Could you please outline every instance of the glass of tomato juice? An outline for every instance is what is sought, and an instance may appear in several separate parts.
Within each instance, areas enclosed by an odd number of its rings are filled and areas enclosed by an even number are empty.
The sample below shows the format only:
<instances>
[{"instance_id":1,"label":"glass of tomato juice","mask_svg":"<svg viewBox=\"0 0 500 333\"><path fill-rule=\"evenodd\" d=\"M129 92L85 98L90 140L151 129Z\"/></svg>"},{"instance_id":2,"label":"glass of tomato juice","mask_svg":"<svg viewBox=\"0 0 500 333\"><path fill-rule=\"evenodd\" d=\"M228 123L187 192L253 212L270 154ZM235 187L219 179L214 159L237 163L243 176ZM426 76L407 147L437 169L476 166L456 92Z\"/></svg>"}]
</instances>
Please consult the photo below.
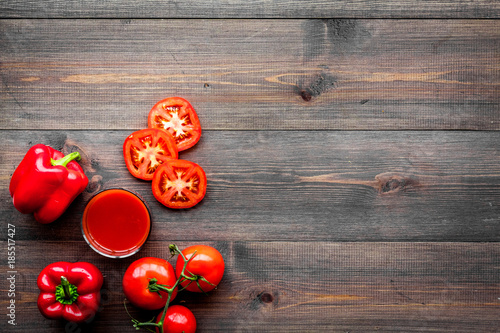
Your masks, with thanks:
<instances>
[{"instance_id":1,"label":"glass of tomato juice","mask_svg":"<svg viewBox=\"0 0 500 333\"><path fill-rule=\"evenodd\" d=\"M82 230L84 238L90 246L92 248L101 255L112 258L124 258L132 255L138 252L146 241L149 235L151 228L151 216L148 208L145 202L137 195L125 189L106 189L95 195L88 203L84 211L82 219Z\"/></svg>"}]
</instances>

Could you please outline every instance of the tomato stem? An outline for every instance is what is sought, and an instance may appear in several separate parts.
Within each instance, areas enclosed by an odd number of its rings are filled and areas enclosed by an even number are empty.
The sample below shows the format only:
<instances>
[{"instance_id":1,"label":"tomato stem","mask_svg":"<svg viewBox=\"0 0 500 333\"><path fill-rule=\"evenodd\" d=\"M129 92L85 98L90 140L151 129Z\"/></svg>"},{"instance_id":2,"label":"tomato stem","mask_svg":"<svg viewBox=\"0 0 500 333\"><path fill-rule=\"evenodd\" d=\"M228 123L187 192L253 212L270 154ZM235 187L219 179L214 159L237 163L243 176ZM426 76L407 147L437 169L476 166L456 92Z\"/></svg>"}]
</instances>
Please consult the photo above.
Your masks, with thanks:
<instances>
[{"instance_id":1,"label":"tomato stem","mask_svg":"<svg viewBox=\"0 0 500 333\"><path fill-rule=\"evenodd\" d=\"M182 290L186 289L191 283L195 282L199 290L206 295L208 294L203 290L203 289L198 281L202 281L212 286L216 286L214 284L210 282L204 277L200 275L195 275L188 271L190 275L190 276L185 275L183 270L181 276L182 280L181 282L185 281L189 281L189 282ZM194 256L194 252L192 257L191 255L191 258L195 257Z\"/></svg>"},{"instance_id":2,"label":"tomato stem","mask_svg":"<svg viewBox=\"0 0 500 333\"><path fill-rule=\"evenodd\" d=\"M150 329L147 327L142 327L145 326L159 326L158 324L154 323L155 318L154 318L147 322L141 323L143 322L140 322L132 316L128 310L126 303L126 299L124 299L124 305L126 312L131 319L131 320L134 324L132 326L138 330L141 328L143 328L151 332L155 333L157 332Z\"/></svg>"},{"instance_id":3,"label":"tomato stem","mask_svg":"<svg viewBox=\"0 0 500 333\"><path fill-rule=\"evenodd\" d=\"M195 251L189 260L186 260L186 258L182 252L180 250L175 244L171 244L170 243L169 248L172 255L178 254L181 255L184 261L184 264L179 277L176 281L172 289L172 292L179 285L183 275L190 260L194 257ZM168 295L167 301L163 310L161 318L158 323L160 329L160 333L163 333L163 323L164 323L168 307L169 307L170 299L172 294L171 291Z\"/></svg>"},{"instance_id":4,"label":"tomato stem","mask_svg":"<svg viewBox=\"0 0 500 333\"><path fill-rule=\"evenodd\" d=\"M168 288L168 285L157 284L158 280L156 278L152 278L149 282L148 289L149 291L154 293L154 292L158 293L159 296L162 297L160 291L162 291L169 294L173 293L173 292L175 288Z\"/></svg>"}]
</instances>

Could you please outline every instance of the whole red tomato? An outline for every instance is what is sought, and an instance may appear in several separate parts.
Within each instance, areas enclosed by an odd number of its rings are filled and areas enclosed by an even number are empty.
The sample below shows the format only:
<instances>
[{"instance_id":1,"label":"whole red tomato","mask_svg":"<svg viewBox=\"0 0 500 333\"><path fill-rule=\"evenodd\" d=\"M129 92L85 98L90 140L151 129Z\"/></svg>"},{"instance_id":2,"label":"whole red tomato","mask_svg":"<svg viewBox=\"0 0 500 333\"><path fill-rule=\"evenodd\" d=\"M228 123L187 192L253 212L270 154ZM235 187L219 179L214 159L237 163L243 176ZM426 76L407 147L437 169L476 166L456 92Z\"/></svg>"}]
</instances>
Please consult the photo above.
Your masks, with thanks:
<instances>
[{"instance_id":1,"label":"whole red tomato","mask_svg":"<svg viewBox=\"0 0 500 333\"><path fill-rule=\"evenodd\" d=\"M134 306L148 310L156 310L164 307L167 301L168 295L164 288L172 288L177 280L173 267L170 263L163 259L151 257L146 257L134 261L127 269L124 275L122 283L124 292L126 297ZM174 289L170 301L174 299L178 291Z\"/></svg>"},{"instance_id":2,"label":"whole red tomato","mask_svg":"<svg viewBox=\"0 0 500 333\"><path fill-rule=\"evenodd\" d=\"M173 305L168 308L164 321L163 328L163 333L194 333L196 330L196 326L197 326L195 317L191 311L187 308L183 306L179 305ZM157 318L157 323L161 320L162 314L160 313ZM159 332L158 327L155 332Z\"/></svg>"},{"instance_id":3,"label":"whole red tomato","mask_svg":"<svg viewBox=\"0 0 500 333\"><path fill-rule=\"evenodd\" d=\"M207 292L213 290L220 282L223 276L225 265L224 260L220 252L211 246L203 245L194 245L184 249L182 252L183 254L189 262L184 273L188 278L183 280L180 284L186 289L193 292ZM178 278L181 273L185 262L181 255L179 255L176 264L176 273ZM195 253L193 258L190 260L193 255Z\"/></svg>"}]
</instances>

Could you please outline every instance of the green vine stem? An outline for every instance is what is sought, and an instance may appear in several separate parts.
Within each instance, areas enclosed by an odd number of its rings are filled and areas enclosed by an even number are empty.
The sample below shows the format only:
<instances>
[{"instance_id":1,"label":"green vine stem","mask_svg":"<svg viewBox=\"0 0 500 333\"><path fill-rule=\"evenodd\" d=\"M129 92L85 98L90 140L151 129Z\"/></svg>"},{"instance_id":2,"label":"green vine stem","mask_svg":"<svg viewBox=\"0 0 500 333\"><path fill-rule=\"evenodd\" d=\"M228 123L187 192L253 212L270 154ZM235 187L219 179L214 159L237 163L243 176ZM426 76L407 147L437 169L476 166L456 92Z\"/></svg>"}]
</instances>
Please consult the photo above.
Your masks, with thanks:
<instances>
[{"instance_id":1,"label":"green vine stem","mask_svg":"<svg viewBox=\"0 0 500 333\"><path fill-rule=\"evenodd\" d=\"M166 285L162 285L157 283L159 281L155 278L151 278L149 282L148 288L150 292L157 293L162 299L162 293L161 295L160 291L165 291L163 292L169 293L171 289Z\"/></svg>"},{"instance_id":2,"label":"green vine stem","mask_svg":"<svg viewBox=\"0 0 500 333\"><path fill-rule=\"evenodd\" d=\"M207 280L202 276L198 275L195 275L188 271L190 275L190 276L185 275L183 270L180 276L181 280L181 283L185 281L189 281L190 282L181 289L182 290L183 290L187 288L191 283L195 282L200 291L206 295L208 294L203 290L203 289L198 281L202 281L210 285L215 286L215 285ZM194 252L193 255L190 259L191 260L194 256Z\"/></svg>"}]
</instances>

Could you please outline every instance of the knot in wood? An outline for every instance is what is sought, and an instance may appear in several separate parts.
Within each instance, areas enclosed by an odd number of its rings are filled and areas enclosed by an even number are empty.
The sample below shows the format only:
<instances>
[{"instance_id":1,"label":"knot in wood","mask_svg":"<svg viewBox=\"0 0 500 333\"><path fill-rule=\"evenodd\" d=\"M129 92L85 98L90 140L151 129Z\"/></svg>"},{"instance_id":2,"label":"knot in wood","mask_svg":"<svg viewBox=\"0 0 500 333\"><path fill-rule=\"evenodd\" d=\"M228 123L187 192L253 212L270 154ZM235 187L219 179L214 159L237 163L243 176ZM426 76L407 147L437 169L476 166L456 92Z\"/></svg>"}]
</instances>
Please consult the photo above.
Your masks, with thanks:
<instances>
[{"instance_id":1,"label":"knot in wood","mask_svg":"<svg viewBox=\"0 0 500 333\"><path fill-rule=\"evenodd\" d=\"M261 302L264 303L272 303L274 298L273 297L270 293L264 292L258 295L258 296Z\"/></svg>"},{"instance_id":2,"label":"knot in wood","mask_svg":"<svg viewBox=\"0 0 500 333\"><path fill-rule=\"evenodd\" d=\"M384 173L374 176L378 183L378 188L380 193L393 193L406 190L409 188L414 187L417 183L415 179L408 175L395 174L391 173Z\"/></svg>"}]
</instances>

